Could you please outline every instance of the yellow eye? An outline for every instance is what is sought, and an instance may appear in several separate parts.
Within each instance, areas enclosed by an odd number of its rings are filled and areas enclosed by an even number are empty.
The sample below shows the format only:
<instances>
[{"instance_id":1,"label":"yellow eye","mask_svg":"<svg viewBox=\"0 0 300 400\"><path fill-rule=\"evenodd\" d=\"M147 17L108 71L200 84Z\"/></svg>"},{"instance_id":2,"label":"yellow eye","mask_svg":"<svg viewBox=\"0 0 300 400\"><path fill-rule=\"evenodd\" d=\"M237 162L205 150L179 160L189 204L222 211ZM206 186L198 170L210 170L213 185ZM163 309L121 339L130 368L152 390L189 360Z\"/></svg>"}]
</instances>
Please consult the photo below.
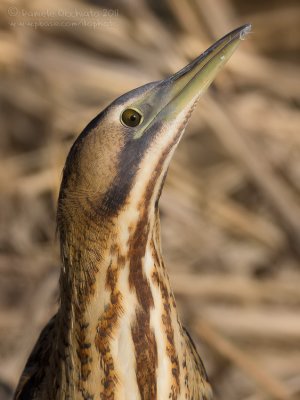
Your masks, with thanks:
<instances>
[{"instance_id":1,"label":"yellow eye","mask_svg":"<svg viewBox=\"0 0 300 400\"><path fill-rule=\"evenodd\" d=\"M121 120L123 124L130 127L134 127L140 124L140 123L142 119L142 115L137 111L133 109L127 109L122 113L121 118Z\"/></svg>"}]
</instances>

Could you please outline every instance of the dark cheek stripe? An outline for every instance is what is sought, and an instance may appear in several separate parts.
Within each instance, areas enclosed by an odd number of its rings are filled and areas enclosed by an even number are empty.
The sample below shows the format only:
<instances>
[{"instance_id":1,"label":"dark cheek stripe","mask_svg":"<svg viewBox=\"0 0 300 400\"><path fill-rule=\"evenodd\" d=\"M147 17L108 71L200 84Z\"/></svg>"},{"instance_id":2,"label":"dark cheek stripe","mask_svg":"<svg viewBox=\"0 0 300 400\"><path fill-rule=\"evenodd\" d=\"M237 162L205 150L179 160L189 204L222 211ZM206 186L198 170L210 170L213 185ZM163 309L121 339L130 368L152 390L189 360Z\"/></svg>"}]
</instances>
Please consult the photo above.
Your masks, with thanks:
<instances>
[{"instance_id":1,"label":"dark cheek stripe","mask_svg":"<svg viewBox=\"0 0 300 400\"><path fill-rule=\"evenodd\" d=\"M131 137L126 140L123 148L119 156L119 160L117 170L117 174L111 186L101 199L100 199L98 207L100 212L104 211L105 215L109 215L113 216L117 215L120 208L124 205L133 185L134 179L138 170L140 163L144 156L145 151L149 147L154 136L150 132L144 135L139 139L132 139Z\"/></svg>"},{"instance_id":2,"label":"dark cheek stripe","mask_svg":"<svg viewBox=\"0 0 300 400\"><path fill-rule=\"evenodd\" d=\"M98 206L99 212L104 212L106 216L108 215L115 216L126 202L131 190L141 162L150 146L160 132L163 124L163 121L156 121L143 135L141 138L137 139L128 138L125 142L124 146L119 156L119 161L117 170L117 174L112 185L100 200ZM185 126L187 121L184 121L184 123L180 128L169 144L162 152L158 165L153 171L153 175L146 188L146 192L148 192L150 188L154 189L155 182L161 173L163 162L173 147L178 141L182 132L183 126Z\"/></svg>"}]
</instances>

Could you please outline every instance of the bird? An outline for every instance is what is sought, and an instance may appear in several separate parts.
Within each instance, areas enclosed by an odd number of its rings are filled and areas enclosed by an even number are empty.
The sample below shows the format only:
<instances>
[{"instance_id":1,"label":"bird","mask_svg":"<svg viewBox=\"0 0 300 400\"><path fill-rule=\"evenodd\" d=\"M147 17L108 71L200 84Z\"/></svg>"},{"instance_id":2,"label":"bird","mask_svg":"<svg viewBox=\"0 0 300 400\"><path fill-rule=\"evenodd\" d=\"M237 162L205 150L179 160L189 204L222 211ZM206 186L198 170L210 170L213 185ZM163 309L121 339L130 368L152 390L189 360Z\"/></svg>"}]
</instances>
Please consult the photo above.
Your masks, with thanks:
<instances>
[{"instance_id":1,"label":"bird","mask_svg":"<svg viewBox=\"0 0 300 400\"><path fill-rule=\"evenodd\" d=\"M27 362L14 395L14 400L165 400L212 400L213 394L204 365L191 338L180 321L168 275L162 256L160 235L159 200L171 159L199 99L252 27L246 24L225 35L189 64L168 78L146 84L118 97L92 120L74 142L66 159L58 198L57 223L61 252L60 295L58 311L42 331Z\"/></svg>"}]
</instances>

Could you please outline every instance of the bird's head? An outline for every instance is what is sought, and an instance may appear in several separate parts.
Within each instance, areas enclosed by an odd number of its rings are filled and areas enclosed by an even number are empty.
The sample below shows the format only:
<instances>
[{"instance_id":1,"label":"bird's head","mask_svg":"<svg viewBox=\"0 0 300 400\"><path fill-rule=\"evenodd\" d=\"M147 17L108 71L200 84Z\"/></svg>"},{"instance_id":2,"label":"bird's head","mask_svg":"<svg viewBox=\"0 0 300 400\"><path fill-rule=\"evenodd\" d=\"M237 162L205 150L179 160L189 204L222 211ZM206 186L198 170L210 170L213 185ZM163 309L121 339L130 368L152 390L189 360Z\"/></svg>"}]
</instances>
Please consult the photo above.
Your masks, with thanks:
<instances>
[{"instance_id":1,"label":"bird's head","mask_svg":"<svg viewBox=\"0 0 300 400\"><path fill-rule=\"evenodd\" d=\"M59 201L59 213L72 206L74 214L83 207L99 215L115 216L123 209L132 205L134 210L140 201L157 202L166 172L172 155L181 137L197 101L213 80L216 75L233 53L241 39L251 29L251 25L244 25L223 37L187 66L167 79L142 86L123 95L114 101L88 125L74 143L68 156L64 172Z\"/></svg>"}]
</instances>

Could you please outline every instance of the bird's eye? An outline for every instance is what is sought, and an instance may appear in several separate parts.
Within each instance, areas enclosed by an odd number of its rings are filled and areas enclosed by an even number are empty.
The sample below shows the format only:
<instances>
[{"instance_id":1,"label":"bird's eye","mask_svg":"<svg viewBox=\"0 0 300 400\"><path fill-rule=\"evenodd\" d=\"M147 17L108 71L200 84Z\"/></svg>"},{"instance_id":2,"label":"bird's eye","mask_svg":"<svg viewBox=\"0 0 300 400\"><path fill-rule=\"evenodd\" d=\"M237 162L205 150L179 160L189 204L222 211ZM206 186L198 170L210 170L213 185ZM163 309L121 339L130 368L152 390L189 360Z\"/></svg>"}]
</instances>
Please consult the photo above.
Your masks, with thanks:
<instances>
[{"instance_id":1,"label":"bird's eye","mask_svg":"<svg viewBox=\"0 0 300 400\"><path fill-rule=\"evenodd\" d=\"M142 115L137 111L133 109L126 109L121 115L121 122L125 125L130 127L134 127L140 124L140 123L142 119Z\"/></svg>"}]
</instances>

